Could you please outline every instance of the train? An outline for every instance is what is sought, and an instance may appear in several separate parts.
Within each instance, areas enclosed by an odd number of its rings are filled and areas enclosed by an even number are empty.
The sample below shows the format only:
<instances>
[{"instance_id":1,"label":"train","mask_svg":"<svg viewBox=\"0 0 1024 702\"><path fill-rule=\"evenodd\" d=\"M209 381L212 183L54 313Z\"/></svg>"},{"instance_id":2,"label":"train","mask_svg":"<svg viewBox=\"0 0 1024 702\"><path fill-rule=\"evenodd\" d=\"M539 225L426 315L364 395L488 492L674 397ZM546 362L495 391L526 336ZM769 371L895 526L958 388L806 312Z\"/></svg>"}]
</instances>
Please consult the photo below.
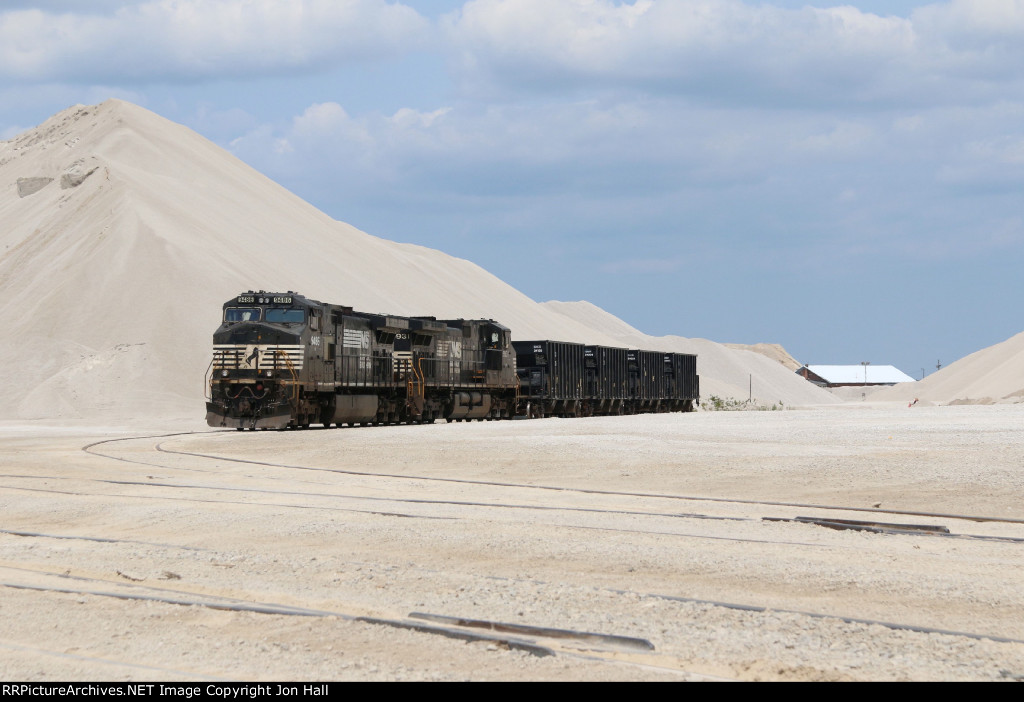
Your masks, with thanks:
<instances>
[{"instance_id":1,"label":"train","mask_svg":"<svg viewBox=\"0 0 1024 702\"><path fill-rule=\"evenodd\" d=\"M358 312L347 306L323 303L292 291L277 293L260 290L243 293L223 303L221 324L213 334L213 353L205 379L208 426L252 430L395 424L552 417L574 417L693 411L700 401L695 355L621 348L548 340L512 340L511 329L491 319L440 319L430 316L404 316Z\"/></svg>"}]
</instances>

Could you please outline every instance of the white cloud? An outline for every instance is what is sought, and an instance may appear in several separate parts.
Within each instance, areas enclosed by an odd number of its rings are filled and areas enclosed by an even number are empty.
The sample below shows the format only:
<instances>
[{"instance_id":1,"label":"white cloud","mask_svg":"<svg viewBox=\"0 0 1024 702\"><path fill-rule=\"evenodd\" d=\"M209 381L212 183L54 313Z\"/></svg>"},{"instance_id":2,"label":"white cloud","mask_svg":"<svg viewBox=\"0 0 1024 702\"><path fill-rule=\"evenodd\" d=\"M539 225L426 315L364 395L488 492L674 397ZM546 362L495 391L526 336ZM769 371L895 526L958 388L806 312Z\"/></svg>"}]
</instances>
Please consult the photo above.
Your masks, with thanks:
<instances>
[{"instance_id":1,"label":"white cloud","mask_svg":"<svg viewBox=\"0 0 1024 702\"><path fill-rule=\"evenodd\" d=\"M422 128L429 128L439 119L451 111L451 107L445 107L429 112L423 112L408 108L400 108L392 117L388 118L391 123L397 127L409 129Z\"/></svg>"},{"instance_id":2,"label":"white cloud","mask_svg":"<svg viewBox=\"0 0 1024 702\"><path fill-rule=\"evenodd\" d=\"M987 43L1003 38L1013 39L1019 38L1024 30L1024 3L1019 0L953 0L952 2L927 5L914 11L912 18L916 25L937 36L946 36L958 42L966 42L970 40Z\"/></svg>"},{"instance_id":3,"label":"white cloud","mask_svg":"<svg viewBox=\"0 0 1024 702\"><path fill-rule=\"evenodd\" d=\"M233 152L264 170L300 174L367 193L399 184L404 190L450 198L490 198L512 202L525 197L547 200L570 197L598 203L643 198L651 212L676 207L667 200L653 206L649 200L676 197L682 192L755 187L787 169L834 163L836 159L868 159L887 144L876 135L876 125L764 112L749 114L705 108L682 112L670 101L610 102L587 100L536 104L488 105L462 104L429 110L402 108L389 115L371 112L351 116L339 103L312 104L290 122L275 129L258 128L232 144Z\"/></svg>"},{"instance_id":4,"label":"white cloud","mask_svg":"<svg viewBox=\"0 0 1024 702\"><path fill-rule=\"evenodd\" d=\"M893 128L898 131L913 132L919 129L923 122L922 116L918 114L907 116L902 116L895 119L893 123Z\"/></svg>"},{"instance_id":5,"label":"white cloud","mask_svg":"<svg viewBox=\"0 0 1024 702\"><path fill-rule=\"evenodd\" d=\"M306 141L327 138L334 139L338 138L364 142L368 141L369 137L365 130L352 121L342 106L334 102L311 105L300 115L293 120L292 134Z\"/></svg>"},{"instance_id":6,"label":"white cloud","mask_svg":"<svg viewBox=\"0 0 1024 702\"><path fill-rule=\"evenodd\" d=\"M843 121L833 127L826 133L813 134L800 140L799 145L805 150L822 154L852 154L857 153L867 146L874 135L873 129L861 123Z\"/></svg>"},{"instance_id":7,"label":"white cloud","mask_svg":"<svg viewBox=\"0 0 1024 702\"><path fill-rule=\"evenodd\" d=\"M913 12L909 18L880 16L848 6L790 9L731 0L638 0L632 4L601 0L473 0L442 23L452 48L452 61L468 86L478 90L492 84L525 91L594 88L682 94L725 104L808 106L863 104L947 104L1004 97L1008 89L1018 96L1024 95L1019 67L1024 61L1024 0L981 0L930 5Z\"/></svg>"},{"instance_id":8,"label":"white cloud","mask_svg":"<svg viewBox=\"0 0 1024 702\"><path fill-rule=\"evenodd\" d=\"M429 29L426 21L411 8L378 0L224 0L216 3L199 0L152 0L148 2L123 4L105 12L90 10L60 12L32 9L0 11L0 76L22 80L102 82L112 80L185 80L254 76L298 70L317 71L343 61L402 54L423 41Z\"/></svg>"},{"instance_id":9,"label":"white cloud","mask_svg":"<svg viewBox=\"0 0 1024 702\"><path fill-rule=\"evenodd\" d=\"M966 151L970 158L978 163L1024 165L1024 139L1019 136L1010 137L1004 136L972 142L966 145Z\"/></svg>"},{"instance_id":10,"label":"white cloud","mask_svg":"<svg viewBox=\"0 0 1024 702\"><path fill-rule=\"evenodd\" d=\"M3 4L5 10L24 9L33 9L66 12L70 11L95 13L108 11L123 6L139 4L142 0L89 0L88 7L83 7L84 3L80 0L5 0Z\"/></svg>"},{"instance_id":11,"label":"white cloud","mask_svg":"<svg viewBox=\"0 0 1024 702\"><path fill-rule=\"evenodd\" d=\"M52 0L40 3L21 2L0 11L0 79L89 83L217 80L325 72L346 62L405 55L416 48L445 53L466 98L507 100L511 94L587 94L595 89L646 95L678 95L720 105L806 107L978 104L998 98L1024 99L1024 0L959 0L922 6L905 17L881 16L848 6L788 8L747 0L471 0L433 25L409 6L375 0L159 0L84 3Z\"/></svg>"},{"instance_id":12,"label":"white cloud","mask_svg":"<svg viewBox=\"0 0 1024 702\"><path fill-rule=\"evenodd\" d=\"M497 230L571 248L582 232L631 232L631 261L605 271L627 274L670 270L705 243L703 258L734 250L740 241L745 255L756 261L770 250L793 266L836 255L837 248L865 257L898 250L910 257L924 244L938 256L956 257L964 248L930 246L933 239L955 241L964 224L995 230L1007 213L1005 200L1024 185L1019 108L1005 103L994 107L914 110L898 117L889 113L838 114L684 106L671 99L563 100L492 105L464 103L424 110L403 107L391 113L349 112L337 103L316 103L277 128L255 130L232 146L236 154L338 216L386 235L404 218L406 227L425 236L423 220L443 211L446 221L428 242L445 247L453 218L481 235ZM600 237L586 243L587 254L599 258Z\"/></svg>"}]
</instances>

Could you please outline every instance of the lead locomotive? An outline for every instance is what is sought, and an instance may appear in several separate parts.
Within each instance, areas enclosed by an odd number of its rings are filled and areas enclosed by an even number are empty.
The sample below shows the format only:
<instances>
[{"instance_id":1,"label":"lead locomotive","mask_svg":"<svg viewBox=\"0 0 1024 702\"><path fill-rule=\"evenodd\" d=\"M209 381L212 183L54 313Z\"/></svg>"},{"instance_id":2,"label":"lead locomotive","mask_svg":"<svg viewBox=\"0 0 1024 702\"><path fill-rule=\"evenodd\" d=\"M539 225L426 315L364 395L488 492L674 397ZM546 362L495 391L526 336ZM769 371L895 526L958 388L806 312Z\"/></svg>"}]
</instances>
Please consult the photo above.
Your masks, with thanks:
<instances>
[{"instance_id":1,"label":"lead locomotive","mask_svg":"<svg viewBox=\"0 0 1024 702\"><path fill-rule=\"evenodd\" d=\"M495 419L692 410L698 396L695 355L637 351L559 342L512 342L509 329L492 320L439 320L433 317L404 317L356 312L350 307L321 303L293 292L271 293L250 291L224 303L222 323L214 334L206 417L209 426L260 429L350 424L417 423L445 420Z\"/></svg>"}]
</instances>

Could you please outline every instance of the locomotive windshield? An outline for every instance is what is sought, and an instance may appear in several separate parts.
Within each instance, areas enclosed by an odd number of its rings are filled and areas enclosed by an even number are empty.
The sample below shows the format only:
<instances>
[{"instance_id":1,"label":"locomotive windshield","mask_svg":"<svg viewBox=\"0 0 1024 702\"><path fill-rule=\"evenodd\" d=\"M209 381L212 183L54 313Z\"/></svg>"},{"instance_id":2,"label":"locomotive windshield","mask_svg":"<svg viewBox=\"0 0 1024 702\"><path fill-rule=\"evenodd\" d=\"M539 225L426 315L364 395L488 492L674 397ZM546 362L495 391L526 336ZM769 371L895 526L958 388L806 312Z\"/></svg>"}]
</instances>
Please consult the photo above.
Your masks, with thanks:
<instances>
[{"instance_id":1,"label":"locomotive windshield","mask_svg":"<svg viewBox=\"0 0 1024 702\"><path fill-rule=\"evenodd\" d=\"M260 317L260 312L259 308L229 308L225 310L224 319L225 322L258 321Z\"/></svg>"},{"instance_id":2,"label":"locomotive windshield","mask_svg":"<svg viewBox=\"0 0 1024 702\"><path fill-rule=\"evenodd\" d=\"M267 308L265 311L265 321L272 323L303 323L305 320L304 310L295 308L290 309L276 308Z\"/></svg>"}]
</instances>

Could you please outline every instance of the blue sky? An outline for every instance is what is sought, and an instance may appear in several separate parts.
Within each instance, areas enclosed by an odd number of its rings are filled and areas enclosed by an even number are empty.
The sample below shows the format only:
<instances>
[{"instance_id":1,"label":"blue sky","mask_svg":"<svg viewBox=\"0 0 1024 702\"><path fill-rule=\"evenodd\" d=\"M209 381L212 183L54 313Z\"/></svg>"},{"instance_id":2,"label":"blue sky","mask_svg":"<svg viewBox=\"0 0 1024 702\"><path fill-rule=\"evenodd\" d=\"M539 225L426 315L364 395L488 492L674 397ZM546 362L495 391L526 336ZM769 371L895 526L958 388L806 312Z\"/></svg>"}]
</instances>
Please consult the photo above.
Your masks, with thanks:
<instances>
[{"instance_id":1,"label":"blue sky","mask_svg":"<svg viewBox=\"0 0 1024 702\"><path fill-rule=\"evenodd\" d=\"M198 131L331 215L378 236L426 245L476 262L537 300L590 300L644 331L743 343L779 342L803 363L892 363L914 377L1023 330L1024 187L1024 0L818 3L723 0L441 0L399 3L376 0L92 0L44 0L0 5L0 138L9 138L72 104L124 98Z\"/></svg>"}]
</instances>

